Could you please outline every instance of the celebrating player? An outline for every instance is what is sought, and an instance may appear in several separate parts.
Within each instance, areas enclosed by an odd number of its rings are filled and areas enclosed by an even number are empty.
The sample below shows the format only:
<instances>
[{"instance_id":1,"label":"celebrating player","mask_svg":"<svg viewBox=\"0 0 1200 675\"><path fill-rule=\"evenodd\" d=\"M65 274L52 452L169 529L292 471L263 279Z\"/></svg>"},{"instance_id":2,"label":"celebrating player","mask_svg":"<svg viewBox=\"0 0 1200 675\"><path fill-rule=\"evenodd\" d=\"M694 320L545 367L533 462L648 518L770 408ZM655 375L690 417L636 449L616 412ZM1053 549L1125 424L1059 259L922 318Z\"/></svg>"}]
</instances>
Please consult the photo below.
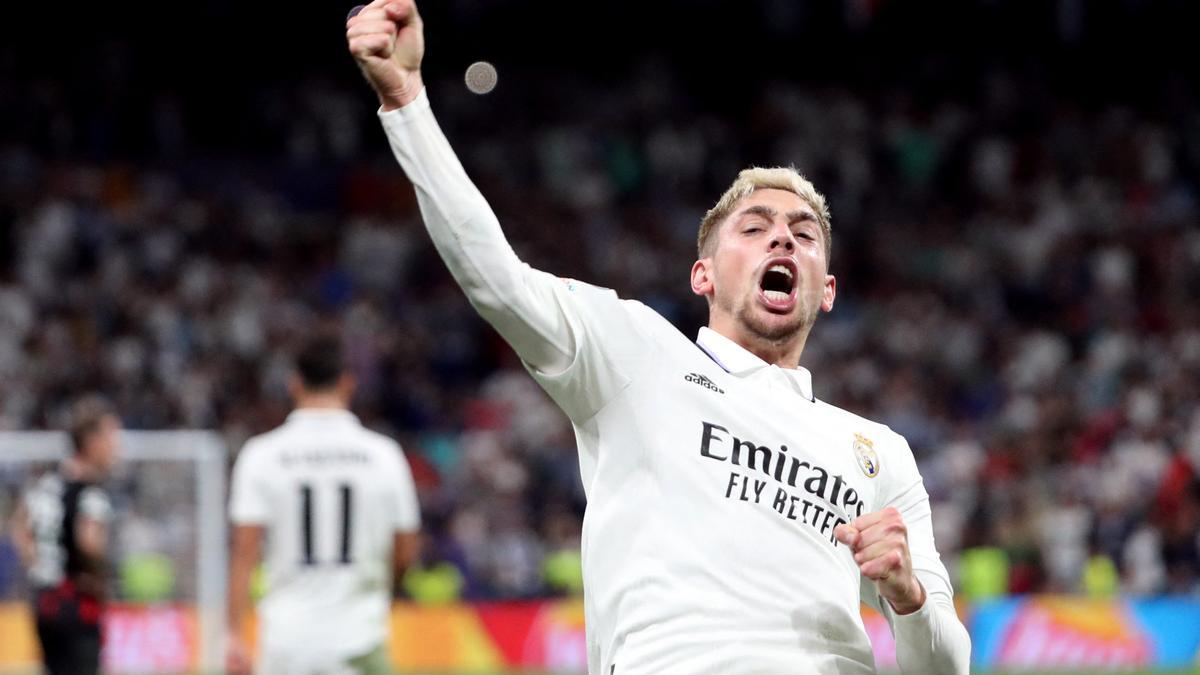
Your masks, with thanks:
<instances>
[{"instance_id":1,"label":"celebrating player","mask_svg":"<svg viewBox=\"0 0 1200 675\"><path fill-rule=\"evenodd\" d=\"M393 440L364 428L348 409L355 386L353 377L344 371L340 341L325 337L315 339L300 352L291 388L296 408L281 427L247 441L235 464L229 510L234 526L229 595L229 643L226 668L233 673L249 671L249 654L241 638L248 609L251 572L259 560L260 545L266 535L266 594L259 606L260 660L256 671L265 675L298 675L345 671L370 674L390 672L385 644L394 578L416 559L419 513L413 481L401 448Z\"/></svg>"},{"instance_id":2,"label":"celebrating player","mask_svg":"<svg viewBox=\"0 0 1200 675\"><path fill-rule=\"evenodd\" d=\"M810 373L798 363L817 314L833 309L837 284L829 269L831 230L825 199L793 169L744 170L699 225L698 258L691 269L691 289L709 302L709 324L694 343L642 303L619 299L614 292L539 272L518 261L485 200L468 178L435 121L419 70L424 52L422 21L412 0L376 0L347 22L348 48L381 101L380 118L395 156L415 187L424 222L441 256L475 308L502 334L574 424L588 503L582 538L590 673L652 673L873 672L873 654L859 613L860 599L880 609L894 629L900 666L912 673L966 673L970 641L954 610L951 586L934 544L927 495L908 444L891 430L820 401L814 396Z\"/></svg>"}]
</instances>

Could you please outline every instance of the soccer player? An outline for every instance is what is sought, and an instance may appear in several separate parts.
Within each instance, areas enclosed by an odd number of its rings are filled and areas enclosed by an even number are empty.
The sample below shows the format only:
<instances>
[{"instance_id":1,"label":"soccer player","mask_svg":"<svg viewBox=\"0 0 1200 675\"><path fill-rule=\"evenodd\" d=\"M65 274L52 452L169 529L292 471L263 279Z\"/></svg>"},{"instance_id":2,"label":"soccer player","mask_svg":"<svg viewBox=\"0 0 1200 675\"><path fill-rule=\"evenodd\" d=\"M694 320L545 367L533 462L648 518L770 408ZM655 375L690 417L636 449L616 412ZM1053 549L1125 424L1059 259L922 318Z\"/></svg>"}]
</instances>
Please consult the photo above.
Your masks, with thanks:
<instances>
[{"instance_id":1,"label":"soccer player","mask_svg":"<svg viewBox=\"0 0 1200 675\"><path fill-rule=\"evenodd\" d=\"M420 72L424 49L422 21L412 0L376 0L347 22L347 46L380 100L379 116L395 156L415 187L424 222L440 254L478 312L508 340L531 373L573 421L588 504L582 533L589 668L591 673L872 673L873 652L859 612L860 599L879 609L893 627L900 666L909 673L965 673L968 668L970 640L953 607L951 583L934 545L928 498L908 444L891 430L816 399L809 371L798 366L804 344L819 312L833 309L837 281L828 273L831 248L830 217L823 197L793 169L746 169L701 222L690 288L709 303L709 324L693 343L651 309L607 290L540 272L517 260L487 202L470 181L435 121Z\"/></svg>"},{"instance_id":2,"label":"soccer player","mask_svg":"<svg viewBox=\"0 0 1200 675\"><path fill-rule=\"evenodd\" d=\"M34 613L45 669L52 675L82 675L99 672L101 645L101 616L104 605L108 529L112 511L110 500L102 485L118 457L120 419L103 399L88 397L77 402L72 409L70 427L73 454L62 462L58 470L41 477L20 503L16 516L15 541L34 588Z\"/></svg>"},{"instance_id":3,"label":"soccer player","mask_svg":"<svg viewBox=\"0 0 1200 675\"><path fill-rule=\"evenodd\" d=\"M391 673L385 645L394 582L416 558L419 512L412 475L399 444L364 427L348 409L355 387L354 377L344 370L340 340L318 336L300 351L290 388L296 407L281 427L247 441L234 465L229 512L234 525L229 594L229 642L226 668L233 673L249 671L249 657L242 638L248 606L251 573L258 562L265 534L266 592L259 605L259 674Z\"/></svg>"}]
</instances>

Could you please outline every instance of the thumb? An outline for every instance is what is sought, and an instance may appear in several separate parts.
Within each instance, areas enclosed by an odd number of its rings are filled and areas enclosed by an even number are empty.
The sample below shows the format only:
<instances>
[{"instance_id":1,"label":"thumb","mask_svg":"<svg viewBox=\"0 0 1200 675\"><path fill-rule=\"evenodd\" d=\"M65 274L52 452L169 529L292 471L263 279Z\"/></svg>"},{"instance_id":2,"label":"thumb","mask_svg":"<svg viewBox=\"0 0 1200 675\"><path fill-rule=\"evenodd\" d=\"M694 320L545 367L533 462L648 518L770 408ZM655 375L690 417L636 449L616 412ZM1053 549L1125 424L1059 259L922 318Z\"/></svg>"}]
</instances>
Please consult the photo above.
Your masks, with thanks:
<instances>
[{"instance_id":1,"label":"thumb","mask_svg":"<svg viewBox=\"0 0 1200 675\"><path fill-rule=\"evenodd\" d=\"M834 530L835 537L843 544L852 549L856 546L859 538L859 531L851 525L845 524L837 526Z\"/></svg>"}]
</instances>

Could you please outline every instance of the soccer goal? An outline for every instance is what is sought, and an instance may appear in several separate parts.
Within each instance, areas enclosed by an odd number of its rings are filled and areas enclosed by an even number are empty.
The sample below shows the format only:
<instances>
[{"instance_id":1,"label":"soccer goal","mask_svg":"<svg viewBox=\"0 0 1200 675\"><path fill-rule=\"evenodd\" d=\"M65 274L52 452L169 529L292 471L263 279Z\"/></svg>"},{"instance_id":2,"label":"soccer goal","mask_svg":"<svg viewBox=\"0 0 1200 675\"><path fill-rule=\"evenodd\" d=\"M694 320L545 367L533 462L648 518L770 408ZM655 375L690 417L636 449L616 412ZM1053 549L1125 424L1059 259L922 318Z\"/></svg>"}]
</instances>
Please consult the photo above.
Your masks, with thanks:
<instances>
[{"instance_id":1,"label":"soccer goal","mask_svg":"<svg viewBox=\"0 0 1200 675\"><path fill-rule=\"evenodd\" d=\"M227 537L224 505L227 464L227 451L219 434L202 431L123 431L120 462L108 484L115 511L110 540L110 608L104 618L105 637L102 659L108 672L216 672L222 668L227 558ZM58 432L0 432L0 671L29 666L38 655L28 610L29 589L9 535L10 519L22 491L69 453L69 436Z\"/></svg>"}]
</instances>

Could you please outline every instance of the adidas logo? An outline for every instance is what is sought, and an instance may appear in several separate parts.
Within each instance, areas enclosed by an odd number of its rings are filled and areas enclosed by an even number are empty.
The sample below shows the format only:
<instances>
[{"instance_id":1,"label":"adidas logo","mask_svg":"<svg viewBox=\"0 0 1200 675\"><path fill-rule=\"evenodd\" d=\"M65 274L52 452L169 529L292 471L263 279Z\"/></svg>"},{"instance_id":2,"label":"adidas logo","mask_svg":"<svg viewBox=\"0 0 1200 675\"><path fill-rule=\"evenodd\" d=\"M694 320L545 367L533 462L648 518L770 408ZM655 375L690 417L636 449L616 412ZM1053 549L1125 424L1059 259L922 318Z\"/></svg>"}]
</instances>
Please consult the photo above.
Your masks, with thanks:
<instances>
[{"instance_id":1,"label":"adidas logo","mask_svg":"<svg viewBox=\"0 0 1200 675\"><path fill-rule=\"evenodd\" d=\"M724 394L724 390L716 386L712 380L703 374L695 373L691 373L684 376L685 381L698 384L712 391L722 394Z\"/></svg>"}]
</instances>

